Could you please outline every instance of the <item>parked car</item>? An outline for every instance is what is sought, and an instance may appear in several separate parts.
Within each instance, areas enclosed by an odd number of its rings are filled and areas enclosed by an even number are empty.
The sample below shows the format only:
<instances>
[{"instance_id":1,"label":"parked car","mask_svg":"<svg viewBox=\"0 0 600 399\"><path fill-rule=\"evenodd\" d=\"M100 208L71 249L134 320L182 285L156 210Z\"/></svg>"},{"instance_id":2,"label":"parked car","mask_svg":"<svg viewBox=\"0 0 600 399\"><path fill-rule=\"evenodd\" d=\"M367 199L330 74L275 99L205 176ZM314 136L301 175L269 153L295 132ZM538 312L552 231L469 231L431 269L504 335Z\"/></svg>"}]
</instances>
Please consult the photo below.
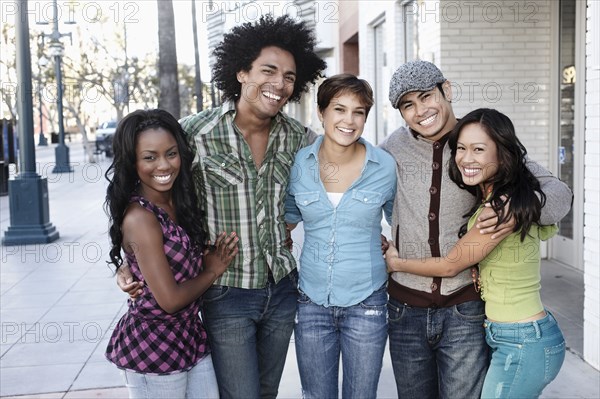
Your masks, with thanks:
<instances>
[{"instance_id":1,"label":"parked car","mask_svg":"<svg viewBox=\"0 0 600 399\"><path fill-rule=\"evenodd\" d=\"M105 152L106 156L111 157L113 156L112 149L112 141L117 125L117 121L107 121L99 125L96 130L96 152L98 153Z\"/></svg>"}]
</instances>

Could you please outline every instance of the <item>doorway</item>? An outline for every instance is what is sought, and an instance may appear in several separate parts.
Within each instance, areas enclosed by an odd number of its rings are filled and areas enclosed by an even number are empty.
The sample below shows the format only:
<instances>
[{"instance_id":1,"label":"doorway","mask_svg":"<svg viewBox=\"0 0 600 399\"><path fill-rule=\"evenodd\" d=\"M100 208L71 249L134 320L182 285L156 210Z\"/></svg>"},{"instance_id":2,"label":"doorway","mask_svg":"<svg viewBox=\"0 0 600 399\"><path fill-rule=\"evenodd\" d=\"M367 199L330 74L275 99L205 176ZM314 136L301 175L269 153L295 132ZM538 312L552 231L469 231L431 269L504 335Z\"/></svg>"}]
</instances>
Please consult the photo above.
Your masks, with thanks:
<instances>
[{"instance_id":1,"label":"doorway","mask_svg":"<svg viewBox=\"0 0 600 399\"><path fill-rule=\"evenodd\" d=\"M584 119L584 85L585 61L584 54L581 44L585 37L585 3L574 0L561 0L557 3L558 11L558 52L554 62L558 64L554 69L557 92L556 120L557 132L553 137L557 137L556 171L559 178L569 185L574 194L573 206L568 214L559 224L559 231L556 237L552 239L550 249L550 257L582 271L583 214L583 167L582 163L584 151L583 145Z\"/></svg>"}]
</instances>

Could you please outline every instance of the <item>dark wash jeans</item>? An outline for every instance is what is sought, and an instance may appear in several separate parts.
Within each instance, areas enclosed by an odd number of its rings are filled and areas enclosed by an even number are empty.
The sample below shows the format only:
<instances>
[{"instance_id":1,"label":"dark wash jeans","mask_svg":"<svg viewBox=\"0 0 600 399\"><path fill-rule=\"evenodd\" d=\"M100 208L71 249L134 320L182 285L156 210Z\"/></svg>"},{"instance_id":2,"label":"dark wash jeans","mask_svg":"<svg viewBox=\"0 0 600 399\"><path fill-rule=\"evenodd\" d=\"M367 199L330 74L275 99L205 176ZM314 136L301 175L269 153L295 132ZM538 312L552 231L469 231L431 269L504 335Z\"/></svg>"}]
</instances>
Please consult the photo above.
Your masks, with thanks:
<instances>
[{"instance_id":1,"label":"dark wash jeans","mask_svg":"<svg viewBox=\"0 0 600 399\"><path fill-rule=\"evenodd\" d=\"M264 289L243 289L225 286L213 286L203 294L203 319L208 333L221 399L232 398L276 398L294 326L297 298L297 271L295 270L275 285L271 278Z\"/></svg>"},{"instance_id":2,"label":"dark wash jeans","mask_svg":"<svg viewBox=\"0 0 600 399\"><path fill-rule=\"evenodd\" d=\"M421 399L438 398L480 398L484 380L489 363L489 350L485 340L484 319L484 303L480 301L472 301L445 308L419 308L406 305L390 298L388 304L390 352L399 398L417 398Z\"/></svg>"}]
</instances>

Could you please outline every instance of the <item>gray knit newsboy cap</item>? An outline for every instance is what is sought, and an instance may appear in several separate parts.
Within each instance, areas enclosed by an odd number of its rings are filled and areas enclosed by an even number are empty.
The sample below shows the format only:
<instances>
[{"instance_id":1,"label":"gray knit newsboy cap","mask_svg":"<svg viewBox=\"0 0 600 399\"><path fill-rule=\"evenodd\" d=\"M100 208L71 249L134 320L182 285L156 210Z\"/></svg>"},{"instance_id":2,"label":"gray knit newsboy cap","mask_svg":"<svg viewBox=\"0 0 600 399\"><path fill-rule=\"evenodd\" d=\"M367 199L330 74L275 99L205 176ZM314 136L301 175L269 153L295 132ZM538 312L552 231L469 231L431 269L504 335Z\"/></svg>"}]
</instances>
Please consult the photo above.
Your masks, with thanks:
<instances>
[{"instance_id":1,"label":"gray knit newsboy cap","mask_svg":"<svg viewBox=\"0 0 600 399\"><path fill-rule=\"evenodd\" d=\"M406 93L417 91L428 91L433 89L438 84L446 81L441 71L431 62L420 60L416 60L405 63L397 69L391 78L389 92L389 99L393 108L398 108L398 102Z\"/></svg>"}]
</instances>

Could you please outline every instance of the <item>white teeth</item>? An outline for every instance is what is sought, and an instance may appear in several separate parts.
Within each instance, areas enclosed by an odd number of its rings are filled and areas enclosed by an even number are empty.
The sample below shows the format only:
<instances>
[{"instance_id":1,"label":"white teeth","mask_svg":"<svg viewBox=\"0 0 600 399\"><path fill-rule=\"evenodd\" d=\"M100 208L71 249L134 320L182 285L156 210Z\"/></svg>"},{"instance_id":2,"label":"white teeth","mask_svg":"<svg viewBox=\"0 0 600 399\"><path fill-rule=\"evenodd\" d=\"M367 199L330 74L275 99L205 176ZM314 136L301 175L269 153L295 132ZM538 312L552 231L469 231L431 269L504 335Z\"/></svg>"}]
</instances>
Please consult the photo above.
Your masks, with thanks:
<instances>
[{"instance_id":1,"label":"white teeth","mask_svg":"<svg viewBox=\"0 0 600 399\"><path fill-rule=\"evenodd\" d=\"M346 128L338 127L338 130L342 131L344 133L351 133L355 130Z\"/></svg>"},{"instance_id":2,"label":"white teeth","mask_svg":"<svg viewBox=\"0 0 600 399\"><path fill-rule=\"evenodd\" d=\"M263 95L270 99L278 101L280 101L282 97L280 96L278 96L270 92L264 90Z\"/></svg>"},{"instance_id":3,"label":"white teeth","mask_svg":"<svg viewBox=\"0 0 600 399\"><path fill-rule=\"evenodd\" d=\"M480 172L480 169L476 168L463 168L464 174L467 175L474 175Z\"/></svg>"},{"instance_id":4,"label":"white teeth","mask_svg":"<svg viewBox=\"0 0 600 399\"><path fill-rule=\"evenodd\" d=\"M153 176L154 179L161 183L165 183L165 182L169 181L172 175L170 173L169 175L163 176Z\"/></svg>"},{"instance_id":5,"label":"white teeth","mask_svg":"<svg viewBox=\"0 0 600 399\"><path fill-rule=\"evenodd\" d=\"M426 126L432 123L435 119L437 115L438 114L435 114L420 122L418 123L422 126Z\"/></svg>"}]
</instances>

